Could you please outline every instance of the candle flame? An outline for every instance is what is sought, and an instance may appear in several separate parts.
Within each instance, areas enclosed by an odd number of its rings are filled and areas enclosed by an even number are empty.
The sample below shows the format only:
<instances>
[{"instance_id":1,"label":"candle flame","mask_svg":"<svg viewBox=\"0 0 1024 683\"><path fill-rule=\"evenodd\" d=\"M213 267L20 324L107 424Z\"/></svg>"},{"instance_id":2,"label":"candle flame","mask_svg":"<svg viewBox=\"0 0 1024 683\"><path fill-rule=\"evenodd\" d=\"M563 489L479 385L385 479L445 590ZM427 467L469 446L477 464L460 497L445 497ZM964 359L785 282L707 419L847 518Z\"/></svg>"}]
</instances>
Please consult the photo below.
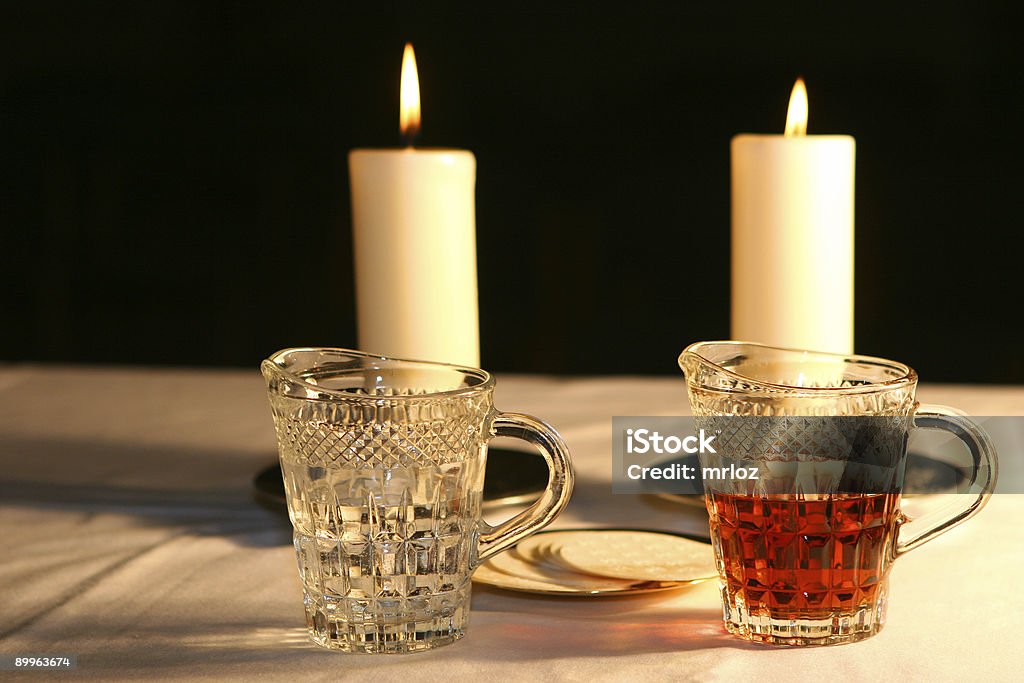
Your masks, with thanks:
<instances>
[{"instance_id":1,"label":"candle flame","mask_svg":"<svg viewBox=\"0 0 1024 683\"><path fill-rule=\"evenodd\" d=\"M410 145L420 129L421 117L420 97L418 73L412 43L407 43L404 49L401 72L400 93L400 126L401 132Z\"/></svg>"},{"instance_id":2,"label":"candle flame","mask_svg":"<svg viewBox=\"0 0 1024 683\"><path fill-rule=\"evenodd\" d=\"M792 90L787 113L785 132L785 137L802 136L806 135L808 116L808 104L806 88L802 78L797 78Z\"/></svg>"}]
</instances>

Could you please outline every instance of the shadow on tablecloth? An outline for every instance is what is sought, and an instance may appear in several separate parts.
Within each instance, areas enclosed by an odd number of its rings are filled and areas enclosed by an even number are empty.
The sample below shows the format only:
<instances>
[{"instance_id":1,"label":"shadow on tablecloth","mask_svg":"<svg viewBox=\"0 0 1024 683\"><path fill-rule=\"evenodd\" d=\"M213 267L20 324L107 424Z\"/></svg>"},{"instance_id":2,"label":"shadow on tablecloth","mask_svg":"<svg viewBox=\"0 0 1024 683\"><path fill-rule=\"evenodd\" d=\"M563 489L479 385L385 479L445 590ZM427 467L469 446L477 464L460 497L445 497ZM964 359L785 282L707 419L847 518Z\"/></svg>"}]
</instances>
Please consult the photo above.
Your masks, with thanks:
<instances>
[{"instance_id":1,"label":"shadow on tablecloth","mask_svg":"<svg viewBox=\"0 0 1024 683\"><path fill-rule=\"evenodd\" d=\"M138 518L142 524L180 528L186 534L226 536L242 545L265 546L291 545L293 539L287 516L274 514L259 506L252 497L251 480L254 472L277 456L272 453L257 453L219 449L206 450L63 440L15 439L7 437L0 446L0 495L6 504L52 510L64 510L90 514L123 514Z\"/></svg>"}]
</instances>

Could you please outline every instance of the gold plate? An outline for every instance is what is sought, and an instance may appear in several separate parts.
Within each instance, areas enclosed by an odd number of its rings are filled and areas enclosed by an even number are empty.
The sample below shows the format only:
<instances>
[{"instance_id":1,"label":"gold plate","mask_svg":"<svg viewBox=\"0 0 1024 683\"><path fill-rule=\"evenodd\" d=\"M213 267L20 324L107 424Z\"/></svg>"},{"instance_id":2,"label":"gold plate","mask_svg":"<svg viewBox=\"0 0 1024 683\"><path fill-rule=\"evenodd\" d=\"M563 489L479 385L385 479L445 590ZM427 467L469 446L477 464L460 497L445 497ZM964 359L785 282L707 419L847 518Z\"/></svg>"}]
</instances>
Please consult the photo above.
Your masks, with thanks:
<instances>
[{"instance_id":1,"label":"gold plate","mask_svg":"<svg viewBox=\"0 0 1024 683\"><path fill-rule=\"evenodd\" d=\"M656 493L648 495L664 500L682 504L692 508L704 510L706 512L705 500L703 495L670 493Z\"/></svg>"},{"instance_id":2,"label":"gold plate","mask_svg":"<svg viewBox=\"0 0 1024 683\"><path fill-rule=\"evenodd\" d=\"M647 593L682 588L698 582L653 582L649 581L629 583L628 585L612 587L598 586L592 588L574 587L567 587L516 577L495 571L485 566L480 566L473 575L474 582L505 590L543 595L565 597L591 597L614 596Z\"/></svg>"},{"instance_id":3,"label":"gold plate","mask_svg":"<svg viewBox=\"0 0 1024 683\"><path fill-rule=\"evenodd\" d=\"M548 549L556 545L544 536L553 539L562 534L576 535L597 532L625 532L652 533L709 543L707 539L678 533L635 529L601 529L552 530L539 533L524 541L525 552L520 553L518 546L487 561L475 571L472 579L478 583L506 590L559 597L593 597L629 595L679 589L713 578L708 576L683 580L657 580L627 579L599 576L573 570L556 563L557 556L547 557L540 545L545 544Z\"/></svg>"}]
</instances>

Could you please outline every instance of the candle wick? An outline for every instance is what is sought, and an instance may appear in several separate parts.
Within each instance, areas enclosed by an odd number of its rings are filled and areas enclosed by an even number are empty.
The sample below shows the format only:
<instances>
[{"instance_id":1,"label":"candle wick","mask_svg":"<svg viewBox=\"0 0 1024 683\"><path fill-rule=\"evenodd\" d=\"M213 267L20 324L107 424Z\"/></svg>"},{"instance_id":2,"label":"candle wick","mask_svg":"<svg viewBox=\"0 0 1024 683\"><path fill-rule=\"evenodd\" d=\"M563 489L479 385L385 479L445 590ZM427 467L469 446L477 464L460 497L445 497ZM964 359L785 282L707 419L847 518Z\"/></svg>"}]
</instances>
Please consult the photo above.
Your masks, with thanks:
<instances>
[{"instance_id":1,"label":"candle wick","mask_svg":"<svg viewBox=\"0 0 1024 683\"><path fill-rule=\"evenodd\" d=\"M419 127L410 125L407 130L403 131L402 135L404 146L407 148L412 148L419 133Z\"/></svg>"}]
</instances>

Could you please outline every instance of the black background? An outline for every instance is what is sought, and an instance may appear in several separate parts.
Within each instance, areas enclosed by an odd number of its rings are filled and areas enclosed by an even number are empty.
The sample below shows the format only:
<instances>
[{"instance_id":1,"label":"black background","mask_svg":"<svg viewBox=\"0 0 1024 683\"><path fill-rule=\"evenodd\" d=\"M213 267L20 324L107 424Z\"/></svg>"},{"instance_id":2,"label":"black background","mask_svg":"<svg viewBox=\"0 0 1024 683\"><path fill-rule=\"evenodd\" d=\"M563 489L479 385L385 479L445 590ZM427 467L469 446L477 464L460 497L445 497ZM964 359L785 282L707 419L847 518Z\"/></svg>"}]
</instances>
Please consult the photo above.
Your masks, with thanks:
<instances>
[{"instance_id":1,"label":"black background","mask_svg":"<svg viewBox=\"0 0 1024 683\"><path fill-rule=\"evenodd\" d=\"M857 137L856 350L904 360L932 381L1024 382L1020 343L1023 89L1021 27L1008 4L780 4L704 3L710 6L541 5L497 12L470 5L398 4L376 13L352 13L340 3L65 3L4 3L0 23L0 189L2 221L0 360L250 366L281 346L355 344L347 151L356 146L398 146L398 83L402 45L410 39L418 55L425 118L419 144L469 148L478 156L477 212L483 365L498 371L574 373L674 373L677 353L691 341L728 337L729 141L738 132L781 132L792 80L802 73L810 91L810 133L848 133Z\"/></svg>"}]
</instances>

